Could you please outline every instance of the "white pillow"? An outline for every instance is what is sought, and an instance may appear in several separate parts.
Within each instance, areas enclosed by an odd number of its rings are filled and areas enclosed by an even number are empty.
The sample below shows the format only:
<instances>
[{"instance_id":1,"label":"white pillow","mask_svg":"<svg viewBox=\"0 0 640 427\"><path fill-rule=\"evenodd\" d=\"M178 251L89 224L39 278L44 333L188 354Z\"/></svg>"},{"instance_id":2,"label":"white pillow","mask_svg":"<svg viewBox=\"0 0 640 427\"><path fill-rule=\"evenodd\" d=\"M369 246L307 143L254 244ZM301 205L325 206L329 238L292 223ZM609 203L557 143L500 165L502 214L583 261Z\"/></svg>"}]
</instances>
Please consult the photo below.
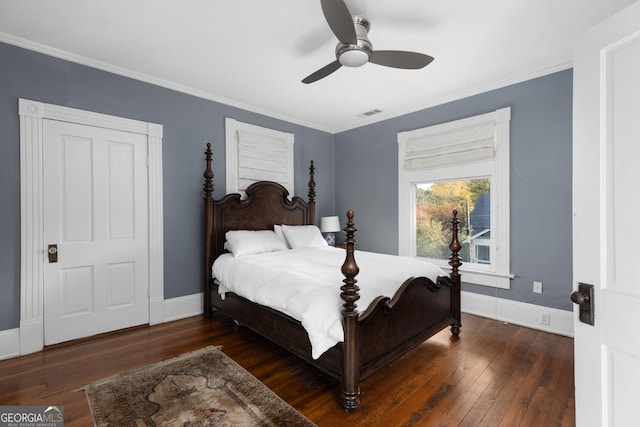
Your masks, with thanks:
<instances>
[{"instance_id":1,"label":"white pillow","mask_svg":"<svg viewBox=\"0 0 640 427\"><path fill-rule=\"evenodd\" d=\"M284 243L279 239L273 231L269 230L230 230L225 233L226 242L226 246L235 258L246 255L258 254L268 252L284 250L288 249Z\"/></svg>"},{"instance_id":2,"label":"white pillow","mask_svg":"<svg viewBox=\"0 0 640 427\"><path fill-rule=\"evenodd\" d=\"M322 235L319 228L314 225L306 225L296 226L282 225L283 234L286 238L287 242L291 249L322 246L327 246L328 244Z\"/></svg>"},{"instance_id":3,"label":"white pillow","mask_svg":"<svg viewBox=\"0 0 640 427\"><path fill-rule=\"evenodd\" d=\"M290 249L290 247L287 242L283 232L282 225L274 225L274 231L277 237L283 242L284 242L288 249Z\"/></svg>"}]
</instances>

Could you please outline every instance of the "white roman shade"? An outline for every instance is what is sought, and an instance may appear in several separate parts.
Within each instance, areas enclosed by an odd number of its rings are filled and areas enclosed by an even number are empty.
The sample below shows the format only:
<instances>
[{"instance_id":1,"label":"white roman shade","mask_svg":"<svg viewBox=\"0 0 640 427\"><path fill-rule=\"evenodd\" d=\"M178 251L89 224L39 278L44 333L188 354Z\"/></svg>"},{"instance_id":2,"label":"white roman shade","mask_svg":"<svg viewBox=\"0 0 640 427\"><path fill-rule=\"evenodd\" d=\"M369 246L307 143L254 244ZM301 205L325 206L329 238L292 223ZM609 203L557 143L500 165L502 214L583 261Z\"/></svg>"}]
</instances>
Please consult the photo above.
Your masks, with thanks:
<instances>
[{"instance_id":1,"label":"white roman shade","mask_svg":"<svg viewBox=\"0 0 640 427\"><path fill-rule=\"evenodd\" d=\"M277 182L286 187L289 183L288 168L289 163L288 144L284 140L240 130L237 135L238 141L238 170L239 190L243 190L254 182L266 180Z\"/></svg>"},{"instance_id":2,"label":"white roman shade","mask_svg":"<svg viewBox=\"0 0 640 427\"><path fill-rule=\"evenodd\" d=\"M406 142L404 157L404 167L407 171L420 170L467 163L490 159L494 157L495 123L484 123L461 129L417 135L413 138L409 138Z\"/></svg>"},{"instance_id":3,"label":"white roman shade","mask_svg":"<svg viewBox=\"0 0 640 427\"><path fill-rule=\"evenodd\" d=\"M257 181L274 181L284 186L292 196L294 187L293 176L293 146L294 138L292 134L252 125L227 118L226 123L226 135L227 193L243 193L248 186Z\"/></svg>"}]
</instances>

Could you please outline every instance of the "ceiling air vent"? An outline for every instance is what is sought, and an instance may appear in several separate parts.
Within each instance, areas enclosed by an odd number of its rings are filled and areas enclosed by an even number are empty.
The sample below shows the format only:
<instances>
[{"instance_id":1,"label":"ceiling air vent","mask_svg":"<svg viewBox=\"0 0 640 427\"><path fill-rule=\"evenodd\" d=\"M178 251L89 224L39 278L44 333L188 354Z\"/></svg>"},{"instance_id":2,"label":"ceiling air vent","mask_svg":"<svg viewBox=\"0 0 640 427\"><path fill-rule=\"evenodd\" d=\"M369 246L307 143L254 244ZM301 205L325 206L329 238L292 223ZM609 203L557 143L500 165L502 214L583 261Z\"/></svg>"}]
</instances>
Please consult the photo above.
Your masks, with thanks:
<instances>
[{"instance_id":1,"label":"ceiling air vent","mask_svg":"<svg viewBox=\"0 0 640 427\"><path fill-rule=\"evenodd\" d=\"M369 111L368 111L361 114L360 116L363 117L369 117L371 116L379 113L383 111L379 110L380 109L374 109Z\"/></svg>"}]
</instances>

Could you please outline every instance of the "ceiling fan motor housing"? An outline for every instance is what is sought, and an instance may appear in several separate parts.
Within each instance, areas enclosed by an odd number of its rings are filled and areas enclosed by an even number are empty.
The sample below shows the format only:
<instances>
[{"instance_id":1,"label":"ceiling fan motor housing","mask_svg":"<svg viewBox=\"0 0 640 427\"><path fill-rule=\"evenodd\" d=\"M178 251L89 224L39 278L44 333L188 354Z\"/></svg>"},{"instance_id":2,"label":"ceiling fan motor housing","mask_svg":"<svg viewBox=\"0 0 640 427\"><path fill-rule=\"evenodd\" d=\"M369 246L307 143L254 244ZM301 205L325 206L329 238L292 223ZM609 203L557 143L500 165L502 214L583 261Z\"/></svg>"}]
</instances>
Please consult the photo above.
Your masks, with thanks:
<instances>
[{"instance_id":1,"label":"ceiling fan motor housing","mask_svg":"<svg viewBox=\"0 0 640 427\"><path fill-rule=\"evenodd\" d=\"M370 23L364 16L354 16L354 24L357 40L357 44L352 44L338 43L335 51L337 59L343 66L354 67L358 67L366 64L369 60L373 51L372 45L368 38L368 32L370 28Z\"/></svg>"}]
</instances>

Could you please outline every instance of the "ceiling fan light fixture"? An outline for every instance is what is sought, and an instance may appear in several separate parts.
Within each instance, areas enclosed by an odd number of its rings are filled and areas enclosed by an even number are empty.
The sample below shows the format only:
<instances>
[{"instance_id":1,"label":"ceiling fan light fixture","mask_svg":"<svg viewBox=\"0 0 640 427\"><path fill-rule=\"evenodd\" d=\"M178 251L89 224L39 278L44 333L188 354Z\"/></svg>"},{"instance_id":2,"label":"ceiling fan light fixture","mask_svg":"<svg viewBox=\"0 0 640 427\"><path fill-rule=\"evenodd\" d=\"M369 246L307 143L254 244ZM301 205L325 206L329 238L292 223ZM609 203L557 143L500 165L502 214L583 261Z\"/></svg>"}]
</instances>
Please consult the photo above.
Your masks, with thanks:
<instances>
[{"instance_id":1,"label":"ceiling fan light fixture","mask_svg":"<svg viewBox=\"0 0 640 427\"><path fill-rule=\"evenodd\" d=\"M308 84L326 77L344 66L351 67L359 67L369 62L375 64L394 68L407 69L421 69L433 61L433 57L420 53L407 51L391 50L374 51L368 36L370 24L367 18L359 15L353 16L343 0L320 0L325 18L331 30L339 41L335 49L336 59L303 79L301 83Z\"/></svg>"},{"instance_id":2,"label":"ceiling fan light fixture","mask_svg":"<svg viewBox=\"0 0 640 427\"><path fill-rule=\"evenodd\" d=\"M352 49L344 51L340 54L338 59L340 63L344 66L351 67L357 67L361 66L365 64L369 61L369 55L365 51L358 49Z\"/></svg>"}]
</instances>

